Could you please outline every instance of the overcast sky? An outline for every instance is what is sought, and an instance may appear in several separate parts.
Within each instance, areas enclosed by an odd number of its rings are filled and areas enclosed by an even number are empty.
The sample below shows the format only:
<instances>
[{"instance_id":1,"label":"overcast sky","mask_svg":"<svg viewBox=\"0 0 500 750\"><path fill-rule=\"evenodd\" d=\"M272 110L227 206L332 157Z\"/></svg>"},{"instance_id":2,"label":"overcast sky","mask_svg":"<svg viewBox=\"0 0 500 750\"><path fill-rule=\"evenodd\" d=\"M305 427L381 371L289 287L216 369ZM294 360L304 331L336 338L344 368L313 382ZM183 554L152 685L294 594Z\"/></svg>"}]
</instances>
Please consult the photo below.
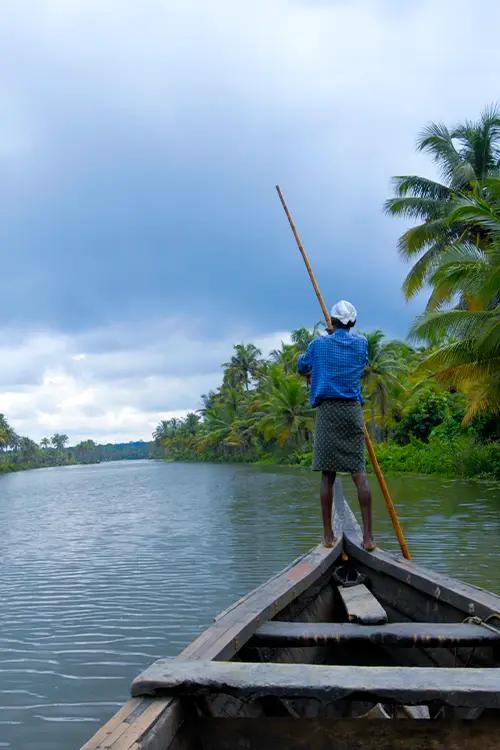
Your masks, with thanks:
<instances>
[{"instance_id":1,"label":"overcast sky","mask_svg":"<svg viewBox=\"0 0 500 750\"><path fill-rule=\"evenodd\" d=\"M363 0L210 0L6 0L2 4L0 86L0 407L18 432L36 438L62 430L74 441L89 437L99 440L148 439L158 420L200 407L200 395L220 383L220 363L230 358L232 343L254 341L267 353L294 327L314 324L321 316L273 187L281 183L329 304L346 297L358 307L360 329L382 328L391 336L404 337L423 300L405 303L400 290L405 271L395 247L404 225L382 214L392 174L435 174L431 161L413 149L418 132L430 120L452 123L477 116L486 105L498 99L500 8L496 2Z\"/></svg>"}]
</instances>

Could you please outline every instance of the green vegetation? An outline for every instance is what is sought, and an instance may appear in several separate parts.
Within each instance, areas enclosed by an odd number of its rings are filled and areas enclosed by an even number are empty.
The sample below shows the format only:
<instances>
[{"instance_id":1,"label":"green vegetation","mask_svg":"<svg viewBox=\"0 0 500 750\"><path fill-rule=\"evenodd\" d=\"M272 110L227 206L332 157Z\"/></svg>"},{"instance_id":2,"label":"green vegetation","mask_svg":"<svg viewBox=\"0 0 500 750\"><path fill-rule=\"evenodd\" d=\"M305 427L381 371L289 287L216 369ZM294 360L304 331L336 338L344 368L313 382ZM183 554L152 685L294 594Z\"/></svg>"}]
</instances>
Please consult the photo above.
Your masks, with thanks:
<instances>
[{"instance_id":1,"label":"green vegetation","mask_svg":"<svg viewBox=\"0 0 500 750\"><path fill-rule=\"evenodd\" d=\"M403 291L410 298L427 283L431 291L425 314L418 318L411 331L411 338L437 344L421 364L422 370L444 383L464 391L468 398L465 422L472 420L479 413L500 411L500 112L493 108L486 110L478 122L467 122L450 130L444 125L431 124L424 131L417 144L418 148L430 153L441 169L443 184L416 176L394 177L396 196L386 202L386 210L392 215L421 219L422 223L409 229L400 239L399 249L404 258L415 261L404 283Z\"/></svg>"},{"instance_id":2,"label":"green vegetation","mask_svg":"<svg viewBox=\"0 0 500 750\"><path fill-rule=\"evenodd\" d=\"M8 422L4 415L0 413L0 472L13 471L26 469L87 463L98 463L102 461L129 459L149 458L151 453L151 443L140 441L127 443L99 445L91 440L83 441L73 447L67 447L68 435L56 433L50 438L43 438L38 444L29 438L18 436Z\"/></svg>"},{"instance_id":3,"label":"green vegetation","mask_svg":"<svg viewBox=\"0 0 500 750\"><path fill-rule=\"evenodd\" d=\"M364 375L365 418L384 470L500 478L500 166L500 112L490 107L476 123L468 121L452 128L431 122L417 140L417 149L430 154L441 170L442 182L415 175L394 177L395 196L384 204L388 214L420 221L401 235L398 252L413 265L402 286L407 299L426 287L430 294L425 313L414 322L409 338L419 349L401 341L386 341L382 331L368 332L369 363ZM203 397L204 407L199 414L189 414L186 420L162 421L153 435L157 451L163 447L168 460L227 460L309 464L312 450L313 411L309 407L305 381L295 374L297 358L317 332L302 328L291 333L291 342L264 359L254 345L237 344L230 362L225 362L221 388Z\"/></svg>"},{"instance_id":4,"label":"green vegetation","mask_svg":"<svg viewBox=\"0 0 500 750\"><path fill-rule=\"evenodd\" d=\"M153 435L158 453L163 448L166 460L225 461L310 465L314 414L309 404L306 381L295 373L297 357L314 333L303 328L291 333L292 344L284 344L266 360L253 345L238 344L231 361L223 365L222 384L218 390L203 396L204 405L199 414L189 413L185 420L173 419L161 421ZM364 375L365 417L376 442L380 462L384 471L405 471L467 477L500 478L500 435L498 421L493 414L488 413L462 424L468 407L467 395L428 377L417 378L415 373L433 350L428 348L415 349L400 341L386 341L380 330L367 334L369 342L369 363ZM251 370L234 365L246 360L249 351L253 354Z\"/></svg>"},{"instance_id":5,"label":"green vegetation","mask_svg":"<svg viewBox=\"0 0 500 750\"><path fill-rule=\"evenodd\" d=\"M442 124L430 123L418 139L416 148L431 155L441 171L441 182L415 175L394 177L395 195L384 204L388 215L418 220L399 239L399 252L412 266L403 284L403 293L408 299L424 288L430 290L426 310L411 327L409 342L387 340L380 329L367 333L369 362L364 374L365 418L384 471L405 471L500 479L500 112L490 107L477 122L466 122L450 129ZM203 409L182 419L163 420L154 432L154 442L99 446L89 439L74 447L66 447L68 436L59 433L35 443L27 437L19 437L0 414L0 470L94 462L124 458L165 457L169 460L245 461L310 465L315 412L309 406L306 381L296 374L297 357L321 330L319 323L313 330L299 328L266 359L254 344L236 344L231 359L224 363L220 388L202 397Z\"/></svg>"},{"instance_id":6,"label":"green vegetation","mask_svg":"<svg viewBox=\"0 0 500 750\"><path fill-rule=\"evenodd\" d=\"M431 285L432 292L429 303L431 309L438 307L442 298L433 281L434 271L455 244L469 241L473 245L481 245L484 238L483 232L478 233L472 225L462 222L462 217L454 215L456 201L464 200L480 194L482 186L492 177L498 177L500 150L500 113L493 108L485 110L478 123L467 122L450 129L444 124L429 123L417 140L417 150L429 153L439 167L442 175L442 183L415 175L397 176L392 179L396 195L385 203L385 210L392 216L416 219L422 222L404 232L399 241L399 251L402 257L415 263L404 281L403 290L407 299L413 296L427 284Z\"/></svg>"}]
</instances>

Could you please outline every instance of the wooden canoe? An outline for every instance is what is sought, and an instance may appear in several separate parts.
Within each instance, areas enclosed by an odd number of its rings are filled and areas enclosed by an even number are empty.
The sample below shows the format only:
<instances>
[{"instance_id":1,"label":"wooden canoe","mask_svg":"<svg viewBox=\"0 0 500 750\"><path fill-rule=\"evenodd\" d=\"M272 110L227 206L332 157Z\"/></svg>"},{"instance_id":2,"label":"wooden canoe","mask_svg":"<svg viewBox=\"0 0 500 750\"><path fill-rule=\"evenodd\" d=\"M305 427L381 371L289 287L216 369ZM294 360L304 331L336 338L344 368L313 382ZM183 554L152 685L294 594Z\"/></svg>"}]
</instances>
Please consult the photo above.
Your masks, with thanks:
<instances>
[{"instance_id":1,"label":"wooden canoe","mask_svg":"<svg viewBox=\"0 0 500 750\"><path fill-rule=\"evenodd\" d=\"M215 622L174 659L160 659L132 682L132 698L83 746L82 750L296 750L380 750L391 748L426 750L477 747L487 750L500 747L500 597L378 550L369 554L362 548L360 530L337 481L335 489L335 545L331 550L319 545L216 617Z\"/></svg>"}]
</instances>

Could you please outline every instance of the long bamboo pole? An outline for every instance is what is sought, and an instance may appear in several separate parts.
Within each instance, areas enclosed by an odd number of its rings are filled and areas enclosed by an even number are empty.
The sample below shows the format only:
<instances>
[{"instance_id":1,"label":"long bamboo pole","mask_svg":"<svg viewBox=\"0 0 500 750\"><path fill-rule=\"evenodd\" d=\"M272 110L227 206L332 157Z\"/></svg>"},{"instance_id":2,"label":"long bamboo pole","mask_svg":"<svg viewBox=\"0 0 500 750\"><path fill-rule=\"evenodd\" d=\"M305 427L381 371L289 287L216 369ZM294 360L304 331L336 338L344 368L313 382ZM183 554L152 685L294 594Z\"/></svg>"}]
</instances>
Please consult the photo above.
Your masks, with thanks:
<instances>
[{"instance_id":1,"label":"long bamboo pole","mask_svg":"<svg viewBox=\"0 0 500 750\"><path fill-rule=\"evenodd\" d=\"M411 554L408 546L401 526L387 485L376 456L374 448L365 423L364 425L364 433L365 441L370 459L386 504L387 509L404 558L410 560ZM308 257L301 240L292 217L286 203L280 187L276 185L277 192L289 222L296 241L305 264L323 313L328 330L332 331L331 318L319 288Z\"/></svg>"}]
</instances>

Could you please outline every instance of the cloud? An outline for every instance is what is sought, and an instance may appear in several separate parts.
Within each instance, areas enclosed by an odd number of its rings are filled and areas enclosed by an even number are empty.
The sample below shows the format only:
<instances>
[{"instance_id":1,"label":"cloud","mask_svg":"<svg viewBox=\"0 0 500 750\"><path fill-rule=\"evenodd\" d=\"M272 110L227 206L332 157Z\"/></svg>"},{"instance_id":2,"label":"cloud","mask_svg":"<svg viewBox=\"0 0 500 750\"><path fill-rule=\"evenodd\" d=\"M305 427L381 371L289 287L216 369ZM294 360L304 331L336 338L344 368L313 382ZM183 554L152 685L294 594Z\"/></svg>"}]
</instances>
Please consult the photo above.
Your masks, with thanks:
<instances>
[{"instance_id":1,"label":"cloud","mask_svg":"<svg viewBox=\"0 0 500 750\"><path fill-rule=\"evenodd\" d=\"M188 411L201 408L201 394L217 387L221 380L220 364L231 357L233 342L252 339L265 355L289 338L285 332L250 336L250 331L234 330L228 338L207 340L203 333L190 331L189 326L178 319L150 320L144 331L124 326L114 326L71 336L47 331L22 338L16 342L0 340L0 360L9 364L0 371L0 412L4 412L20 434L27 434L38 440L57 431L67 433L73 443L90 437L101 442L148 438L160 419L185 416ZM111 339L115 342L112 350L103 351L102 347Z\"/></svg>"},{"instance_id":2,"label":"cloud","mask_svg":"<svg viewBox=\"0 0 500 750\"><path fill-rule=\"evenodd\" d=\"M428 120L453 122L475 117L497 94L499 8L492 0L483 1L481 39L471 54L471 29L477 26L477 7L462 0L410 3L387 0L255 0L251 3L222 0L153 0L143 4L130 0L9 0L2 5L0 96L0 247L2 270L0 277L0 405L20 431L36 437L55 428L79 437L147 437L159 417L198 407L200 393L219 383L219 364L229 358L232 344L241 338L313 324L321 315L273 187L278 181L284 189L328 304L341 297L355 302L361 329L383 328L389 335L404 336L424 301L403 302L400 287L407 268L396 255L397 238L406 224L382 215L392 175L410 173L436 174L435 166L413 149L416 135Z\"/></svg>"},{"instance_id":3,"label":"cloud","mask_svg":"<svg viewBox=\"0 0 500 750\"><path fill-rule=\"evenodd\" d=\"M38 323L59 330L83 330L120 320L191 314L218 328L250 320L261 328L290 328L317 318L316 306L273 189L274 183L282 182L328 299L352 297L369 326L391 327L403 336L419 305L403 306L400 290L404 269L394 249L401 225L380 212L392 174L415 170L433 172L432 164L414 153L414 136L428 119L453 120L475 115L495 94L500 53L496 37L497 5L486 1L482 11L489 19L472 59L462 51L470 47L470 29L476 21L476 9L466 2L299 2L295 0L256 0L252 3L158 0L148 3L47 0L43 3L16 0L4 7L0 36L4 50L0 100L9 117L0 126L5 169L0 170L0 196L6 217L0 228L0 242L5 251L0 289L5 322L20 325Z\"/></svg>"}]
</instances>

